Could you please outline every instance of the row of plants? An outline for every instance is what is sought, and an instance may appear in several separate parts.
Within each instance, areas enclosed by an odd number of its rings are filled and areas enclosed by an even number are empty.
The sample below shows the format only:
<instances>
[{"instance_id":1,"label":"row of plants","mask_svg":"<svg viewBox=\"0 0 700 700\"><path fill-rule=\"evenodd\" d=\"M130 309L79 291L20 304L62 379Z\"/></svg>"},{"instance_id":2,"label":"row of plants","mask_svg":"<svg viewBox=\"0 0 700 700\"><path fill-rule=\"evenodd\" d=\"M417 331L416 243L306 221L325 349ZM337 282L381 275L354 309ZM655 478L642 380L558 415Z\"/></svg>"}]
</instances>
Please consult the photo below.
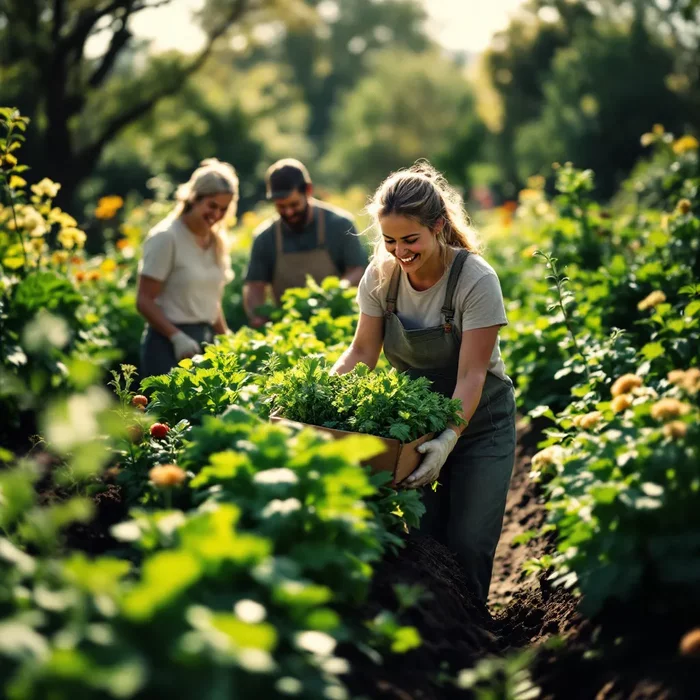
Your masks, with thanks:
<instances>
[{"instance_id":1,"label":"row of plants","mask_svg":"<svg viewBox=\"0 0 700 700\"><path fill-rule=\"evenodd\" d=\"M421 644L417 631L386 610L374 621L350 613L366 599L373 568L383 555L402 546L405 530L416 525L423 509L417 492L390 489L391 474L372 475L359 463L382 449L379 440L365 435L338 443L311 430L298 431L270 424L256 415L263 405L260 390L270 366L289 367L309 353L337 354L354 331L354 293L336 279L289 293L275 322L258 331L245 327L207 347L202 356L183 362L169 374L137 383L136 367L124 364L106 387L106 370L118 361L118 346L133 348L136 339L125 335L141 324L133 315L134 276L140 238L157 212L137 211L116 239L106 235L108 255L92 257L84 253L85 236L74 221L51 205L59 186L47 181L29 187L16 157L27 120L5 109L6 140L0 142L4 191L0 254L3 264L3 408L12 422L3 427L9 435L23 427L37 435L32 444L17 437L19 455L2 448L0 478L0 673L7 698L190 697L348 697L342 678L351 670L342 649L354 648L378 662L384 653L403 653ZM396 586L396 610L404 609L421 596ZM104 201L99 217L112 220L121 203ZM109 502L119 511L113 523L101 521ZM22 414L32 417L30 426L21 425Z\"/></svg>"},{"instance_id":2,"label":"row of plants","mask_svg":"<svg viewBox=\"0 0 700 700\"><path fill-rule=\"evenodd\" d=\"M567 165L558 170L556 196L550 201L541 187L525 195L538 205L516 213L516 229L531 237L526 256L536 255L528 270L511 281L511 327L503 333L507 361L517 374L521 402L533 419L549 421L543 448L533 459L532 477L541 482L549 515L544 531L555 533L556 551L527 564L531 571L548 571L552 581L579 591L583 610L593 616L619 603L646 604L650 610L687 605L700 582L700 434L697 427L700 416L700 221L698 205L700 182L697 141L684 136L683 148L673 146L681 141L658 128L644 139L655 151L653 159L667 158L669 170L655 181L640 179L635 189L641 201L648 197L647 189L654 186L659 209L642 209L627 203L612 215L590 199L594 176Z\"/></svg>"},{"instance_id":3,"label":"row of plants","mask_svg":"<svg viewBox=\"0 0 700 700\"><path fill-rule=\"evenodd\" d=\"M357 464L378 448L369 436L335 444L314 433L290 431L260 420L276 409L298 420L407 439L449 419L455 407L393 372L359 370L341 379L326 370L352 338L357 314L353 291L334 278L288 293L272 322L260 329L240 328L166 375L145 380L136 392L134 367L113 378L117 404L105 389L105 370L119 362L114 347L133 347L141 328L131 304L140 237L157 211L138 209L101 256L74 255L82 239L52 205L55 183L28 186L16 157L24 118L5 110L4 123L14 125L0 145L5 196L0 224L0 253L3 263L1 399L9 436L42 435L18 457L3 449L0 476L0 559L4 566L0 600L0 668L10 698L69 697L151 697L162 694L248 696L346 697L344 643L371 655L410 650L421 641L391 610L372 621L354 619L349 610L365 597L373 566L389 549L401 546L404 529L416 524L422 508L416 492L389 489L389 476L371 476ZM557 173L557 196L548 199L543 181L535 179L501 233L508 241L491 256L503 281L510 323L502 332L502 351L517 382L520 406L553 423L532 466L545 491L558 550L529 566L539 570L554 567L553 579L582 591L585 610L595 614L608 603L664 591L686 593L698 584L698 391L700 290L698 286L697 148L673 149L676 140L667 135L652 142L657 158L672 152L669 180L653 181L662 209L606 210L592 200L593 176L565 164ZM115 496L124 508L92 559L81 553L80 533L98 526L103 503ZM396 587L397 611L420 596ZM481 675L464 673L461 687L481 681ZM48 226L31 227L33 209Z\"/></svg>"}]
</instances>

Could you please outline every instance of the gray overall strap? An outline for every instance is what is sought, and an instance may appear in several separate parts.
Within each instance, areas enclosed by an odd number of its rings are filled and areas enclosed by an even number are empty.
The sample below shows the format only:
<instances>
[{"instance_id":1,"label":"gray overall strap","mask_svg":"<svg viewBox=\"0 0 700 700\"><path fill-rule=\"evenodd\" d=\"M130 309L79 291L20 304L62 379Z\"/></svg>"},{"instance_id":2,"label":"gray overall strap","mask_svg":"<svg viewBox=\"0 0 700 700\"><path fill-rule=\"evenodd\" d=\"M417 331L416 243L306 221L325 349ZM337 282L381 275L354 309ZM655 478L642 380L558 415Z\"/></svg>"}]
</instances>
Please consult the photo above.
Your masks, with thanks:
<instances>
[{"instance_id":1,"label":"gray overall strap","mask_svg":"<svg viewBox=\"0 0 700 700\"><path fill-rule=\"evenodd\" d=\"M400 276L400 267L397 262L394 268L390 282L386 298L386 303L385 318L389 318L395 312Z\"/></svg>"},{"instance_id":2,"label":"gray overall strap","mask_svg":"<svg viewBox=\"0 0 700 700\"><path fill-rule=\"evenodd\" d=\"M445 320L443 328L446 333L452 333L452 323L455 315L454 302L454 296L461 272L465 262L470 254L470 251L461 248L456 254L451 268L446 290L444 302L441 311L444 316Z\"/></svg>"}]
</instances>

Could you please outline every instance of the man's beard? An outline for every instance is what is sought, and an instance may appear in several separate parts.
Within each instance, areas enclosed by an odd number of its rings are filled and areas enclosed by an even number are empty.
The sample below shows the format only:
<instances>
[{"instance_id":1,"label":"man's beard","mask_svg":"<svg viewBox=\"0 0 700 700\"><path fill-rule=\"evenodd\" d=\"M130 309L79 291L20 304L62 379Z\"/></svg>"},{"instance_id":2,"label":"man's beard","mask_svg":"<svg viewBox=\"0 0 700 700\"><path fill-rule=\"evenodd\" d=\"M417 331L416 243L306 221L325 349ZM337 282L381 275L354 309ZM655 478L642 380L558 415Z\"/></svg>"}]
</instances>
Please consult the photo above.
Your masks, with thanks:
<instances>
[{"instance_id":1,"label":"man's beard","mask_svg":"<svg viewBox=\"0 0 700 700\"><path fill-rule=\"evenodd\" d=\"M297 232L301 232L305 228L307 221L309 209L308 201L302 211L295 214L293 218L291 218L284 216L282 217L289 228Z\"/></svg>"}]
</instances>

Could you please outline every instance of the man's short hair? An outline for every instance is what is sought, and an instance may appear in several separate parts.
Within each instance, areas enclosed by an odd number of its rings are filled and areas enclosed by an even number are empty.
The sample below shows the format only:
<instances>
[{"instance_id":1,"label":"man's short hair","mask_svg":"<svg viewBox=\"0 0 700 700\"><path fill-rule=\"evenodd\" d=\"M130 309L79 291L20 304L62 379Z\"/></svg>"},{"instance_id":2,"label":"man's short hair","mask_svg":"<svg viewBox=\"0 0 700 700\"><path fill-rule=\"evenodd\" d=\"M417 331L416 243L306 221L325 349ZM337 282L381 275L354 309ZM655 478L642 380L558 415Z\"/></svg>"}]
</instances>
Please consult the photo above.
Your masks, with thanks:
<instances>
[{"instance_id":1,"label":"man's short hair","mask_svg":"<svg viewBox=\"0 0 700 700\"><path fill-rule=\"evenodd\" d=\"M307 168L298 160L291 158L286 158L276 162L268 168L265 177L267 199L276 199L285 198L294 192L305 192L307 187L312 183Z\"/></svg>"}]
</instances>

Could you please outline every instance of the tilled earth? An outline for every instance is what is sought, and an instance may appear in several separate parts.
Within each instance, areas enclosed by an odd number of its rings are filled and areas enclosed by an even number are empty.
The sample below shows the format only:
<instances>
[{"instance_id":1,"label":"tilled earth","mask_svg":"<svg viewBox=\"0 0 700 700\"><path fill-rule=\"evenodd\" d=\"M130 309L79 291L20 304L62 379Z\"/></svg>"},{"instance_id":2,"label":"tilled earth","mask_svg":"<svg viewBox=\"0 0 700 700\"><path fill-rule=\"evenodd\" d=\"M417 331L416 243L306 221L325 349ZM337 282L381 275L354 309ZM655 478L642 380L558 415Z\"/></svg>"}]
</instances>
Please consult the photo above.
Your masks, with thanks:
<instances>
[{"instance_id":1,"label":"tilled earth","mask_svg":"<svg viewBox=\"0 0 700 700\"><path fill-rule=\"evenodd\" d=\"M459 670L473 666L478 659L534 648L537 653L530 672L543 700L700 700L700 657L681 656L677 648L684 633L700 625L700 594L698 609L672 612L647 608L609 611L594 623L578 615L575 598L565 590L552 587L545 577L525 576L522 572L523 562L553 549L553 541L538 537L518 546L511 544L516 534L539 529L546 519L545 503L537 487L529 480L530 458L537 451L538 431L520 426L518 448L501 540L497 550L488 610L474 602L466 587L459 567L449 551L432 539L409 534L406 548L377 568L368 605L358 613L370 618L383 609L396 609L395 584L422 585L431 597L401 613L400 624L417 626L424 643L420 648L401 655L385 655L381 666L356 653L351 655L352 671L346 682L355 696L401 700L447 700L471 695L451 682Z\"/></svg>"}]
</instances>

